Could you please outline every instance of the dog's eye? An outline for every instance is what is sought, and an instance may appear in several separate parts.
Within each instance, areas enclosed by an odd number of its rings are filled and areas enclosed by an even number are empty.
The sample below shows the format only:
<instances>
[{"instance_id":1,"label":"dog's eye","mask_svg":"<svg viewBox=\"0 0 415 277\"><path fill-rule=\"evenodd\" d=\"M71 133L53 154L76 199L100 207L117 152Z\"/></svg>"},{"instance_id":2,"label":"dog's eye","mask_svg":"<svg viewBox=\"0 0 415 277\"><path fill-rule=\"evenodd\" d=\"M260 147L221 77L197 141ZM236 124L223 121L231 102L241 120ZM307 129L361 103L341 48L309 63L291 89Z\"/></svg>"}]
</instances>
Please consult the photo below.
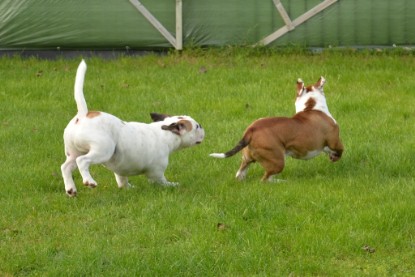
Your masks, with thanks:
<instances>
[{"instance_id":1,"label":"dog's eye","mask_svg":"<svg viewBox=\"0 0 415 277\"><path fill-rule=\"evenodd\" d=\"M202 126L198 124L196 125L196 129L202 128Z\"/></svg>"}]
</instances>

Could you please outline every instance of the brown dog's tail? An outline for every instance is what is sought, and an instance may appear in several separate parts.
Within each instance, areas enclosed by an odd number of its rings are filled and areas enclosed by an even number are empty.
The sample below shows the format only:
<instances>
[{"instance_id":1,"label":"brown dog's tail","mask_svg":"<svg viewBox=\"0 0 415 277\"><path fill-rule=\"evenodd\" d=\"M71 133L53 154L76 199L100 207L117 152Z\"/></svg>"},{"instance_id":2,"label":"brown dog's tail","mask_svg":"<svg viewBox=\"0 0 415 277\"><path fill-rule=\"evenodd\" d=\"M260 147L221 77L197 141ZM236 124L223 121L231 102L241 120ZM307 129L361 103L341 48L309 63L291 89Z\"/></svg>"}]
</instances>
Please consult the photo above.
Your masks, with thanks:
<instances>
[{"instance_id":1,"label":"brown dog's tail","mask_svg":"<svg viewBox=\"0 0 415 277\"><path fill-rule=\"evenodd\" d=\"M226 158L230 157L234 155L240 151L244 148L249 145L250 141L250 134L249 136L247 131L244 136L234 148L225 153L213 153L209 155L209 156L217 158Z\"/></svg>"}]
</instances>

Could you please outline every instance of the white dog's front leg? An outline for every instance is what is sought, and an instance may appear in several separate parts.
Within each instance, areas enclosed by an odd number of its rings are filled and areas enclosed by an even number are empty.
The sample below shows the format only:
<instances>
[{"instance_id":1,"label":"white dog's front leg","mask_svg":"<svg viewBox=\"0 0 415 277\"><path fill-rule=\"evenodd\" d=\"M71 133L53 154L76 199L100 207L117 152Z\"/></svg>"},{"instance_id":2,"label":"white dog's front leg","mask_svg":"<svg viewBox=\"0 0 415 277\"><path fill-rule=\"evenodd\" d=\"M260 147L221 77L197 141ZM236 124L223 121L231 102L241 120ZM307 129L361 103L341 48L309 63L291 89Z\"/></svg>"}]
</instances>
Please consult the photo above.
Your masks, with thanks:
<instances>
[{"instance_id":1,"label":"white dog's front leg","mask_svg":"<svg viewBox=\"0 0 415 277\"><path fill-rule=\"evenodd\" d=\"M148 176L148 178L149 182L153 183L157 183L164 186L176 186L179 184L174 182L170 182L165 178L164 174L163 176L156 177L152 177Z\"/></svg>"},{"instance_id":2,"label":"white dog's front leg","mask_svg":"<svg viewBox=\"0 0 415 277\"><path fill-rule=\"evenodd\" d=\"M119 175L115 173L116 182L117 182L119 188L127 188L132 187L130 183L128 181L128 177L122 176Z\"/></svg>"},{"instance_id":3,"label":"white dog's front leg","mask_svg":"<svg viewBox=\"0 0 415 277\"><path fill-rule=\"evenodd\" d=\"M148 180L152 183L156 183L160 184L164 186L175 186L179 185L178 183L174 182L169 182L165 177L163 171L162 173L158 172L154 172L150 173L147 173Z\"/></svg>"},{"instance_id":4,"label":"white dog's front leg","mask_svg":"<svg viewBox=\"0 0 415 277\"><path fill-rule=\"evenodd\" d=\"M164 160L160 161L158 165L157 166L153 166L151 170L146 173L146 175L148 179L151 183L156 183L160 184L164 186L177 186L178 184L179 183L170 182L165 178L164 173L168 165L168 158L167 156Z\"/></svg>"}]
</instances>

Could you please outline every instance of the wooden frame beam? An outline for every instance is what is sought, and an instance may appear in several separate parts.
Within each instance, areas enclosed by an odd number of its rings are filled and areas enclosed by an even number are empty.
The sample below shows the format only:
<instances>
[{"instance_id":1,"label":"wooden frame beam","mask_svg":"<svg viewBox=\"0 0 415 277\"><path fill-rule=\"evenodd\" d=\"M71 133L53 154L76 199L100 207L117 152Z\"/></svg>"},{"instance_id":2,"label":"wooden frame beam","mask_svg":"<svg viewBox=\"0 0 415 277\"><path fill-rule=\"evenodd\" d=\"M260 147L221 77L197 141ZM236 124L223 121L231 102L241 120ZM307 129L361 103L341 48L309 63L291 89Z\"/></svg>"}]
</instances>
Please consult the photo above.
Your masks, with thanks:
<instances>
[{"instance_id":1,"label":"wooden frame beam","mask_svg":"<svg viewBox=\"0 0 415 277\"><path fill-rule=\"evenodd\" d=\"M276 7L286 25L289 30L293 30L295 27L288 14L283 6L281 2L281 0L273 0L274 4Z\"/></svg>"},{"instance_id":2,"label":"wooden frame beam","mask_svg":"<svg viewBox=\"0 0 415 277\"><path fill-rule=\"evenodd\" d=\"M320 12L339 0L325 0L294 20L291 20L288 14L282 4L280 0L273 0L274 3L277 9L280 14L286 25L282 27L273 33L263 39L253 46L267 45L274 41L303 23Z\"/></svg>"},{"instance_id":3,"label":"wooden frame beam","mask_svg":"<svg viewBox=\"0 0 415 277\"><path fill-rule=\"evenodd\" d=\"M182 21L182 0L176 0L176 37L174 37L145 7L139 0L129 0L132 5L156 28L169 42L173 46L174 46L176 50L182 50L183 46Z\"/></svg>"}]
</instances>

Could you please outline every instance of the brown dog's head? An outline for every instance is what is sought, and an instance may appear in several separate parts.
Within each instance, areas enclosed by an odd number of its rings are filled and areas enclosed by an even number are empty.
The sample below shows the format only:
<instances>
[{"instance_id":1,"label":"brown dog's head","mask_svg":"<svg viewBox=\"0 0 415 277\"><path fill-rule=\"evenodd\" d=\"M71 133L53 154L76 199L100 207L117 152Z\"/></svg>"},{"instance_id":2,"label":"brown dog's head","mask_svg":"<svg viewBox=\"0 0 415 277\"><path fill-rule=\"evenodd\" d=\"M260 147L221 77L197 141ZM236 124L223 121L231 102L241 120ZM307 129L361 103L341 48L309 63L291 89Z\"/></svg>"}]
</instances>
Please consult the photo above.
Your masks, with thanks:
<instances>
[{"instance_id":1,"label":"brown dog's head","mask_svg":"<svg viewBox=\"0 0 415 277\"><path fill-rule=\"evenodd\" d=\"M300 77L297 81L297 93L296 95L297 99L302 97L306 94L317 90L320 93L324 95L324 93L323 88L326 81L324 77L322 75L314 85L310 85L306 87L305 88L304 83Z\"/></svg>"},{"instance_id":2,"label":"brown dog's head","mask_svg":"<svg viewBox=\"0 0 415 277\"><path fill-rule=\"evenodd\" d=\"M296 109L296 113L304 111L313 110L319 110L329 114L329 113L323 88L326 81L322 75L314 85L304 86L304 82L300 79L297 80L296 89L297 90L296 97L295 105Z\"/></svg>"}]
</instances>

